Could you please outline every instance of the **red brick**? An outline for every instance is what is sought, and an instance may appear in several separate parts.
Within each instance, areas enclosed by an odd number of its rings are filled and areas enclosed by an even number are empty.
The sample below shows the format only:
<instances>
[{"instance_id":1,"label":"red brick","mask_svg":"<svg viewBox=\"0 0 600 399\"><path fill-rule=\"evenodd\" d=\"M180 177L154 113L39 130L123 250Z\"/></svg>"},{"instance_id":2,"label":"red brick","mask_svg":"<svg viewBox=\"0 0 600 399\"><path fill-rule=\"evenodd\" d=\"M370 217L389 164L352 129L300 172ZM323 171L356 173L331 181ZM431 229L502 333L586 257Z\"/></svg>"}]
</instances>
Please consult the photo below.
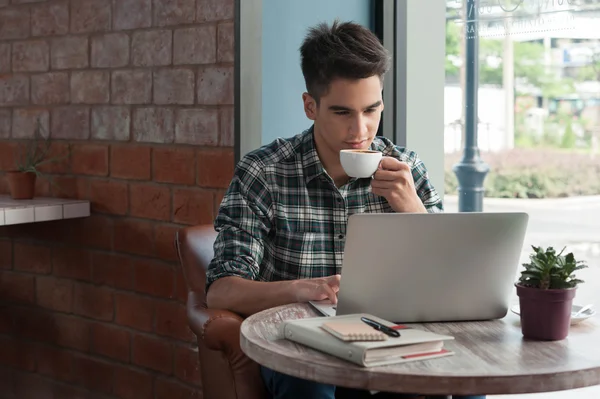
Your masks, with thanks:
<instances>
[{"instance_id":1,"label":"red brick","mask_svg":"<svg viewBox=\"0 0 600 399\"><path fill-rule=\"evenodd\" d=\"M31 102L34 104L48 105L53 104L61 104L68 103L70 98L69 93L69 80L67 72L53 72L44 74L31 76Z\"/></svg>"},{"instance_id":2,"label":"red brick","mask_svg":"<svg viewBox=\"0 0 600 399\"><path fill-rule=\"evenodd\" d=\"M197 0L197 22L217 21L230 19L234 19L234 0Z\"/></svg>"},{"instance_id":3,"label":"red brick","mask_svg":"<svg viewBox=\"0 0 600 399\"><path fill-rule=\"evenodd\" d=\"M235 37L234 26L233 22L218 24L217 43L217 58L218 62L234 62L235 58Z\"/></svg>"},{"instance_id":4,"label":"red brick","mask_svg":"<svg viewBox=\"0 0 600 399\"><path fill-rule=\"evenodd\" d=\"M37 196L44 197L48 197L50 194L50 184L48 180L42 179L37 179L35 183L35 195Z\"/></svg>"},{"instance_id":5,"label":"red brick","mask_svg":"<svg viewBox=\"0 0 600 399\"><path fill-rule=\"evenodd\" d=\"M156 30L154 31L148 31L134 32L132 38L132 63L136 66L165 66L171 64L172 56L172 32L169 30Z\"/></svg>"},{"instance_id":6,"label":"red brick","mask_svg":"<svg viewBox=\"0 0 600 399\"><path fill-rule=\"evenodd\" d=\"M175 277L176 281L176 292L175 299L181 303L187 303L188 289L184 274L181 267L176 267L175 271L176 275Z\"/></svg>"},{"instance_id":7,"label":"red brick","mask_svg":"<svg viewBox=\"0 0 600 399\"><path fill-rule=\"evenodd\" d=\"M0 171L14 170L16 165L15 166L16 159L15 155L18 151L16 143L3 141L0 144Z\"/></svg>"},{"instance_id":8,"label":"red brick","mask_svg":"<svg viewBox=\"0 0 600 399\"><path fill-rule=\"evenodd\" d=\"M70 236L70 240L73 244L102 249L113 249L113 240L114 220L109 217L101 215L96 215L92 214L90 217L77 219L73 219L71 224L67 224L65 227L69 229Z\"/></svg>"},{"instance_id":9,"label":"red brick","mask_svg":"<svg viewBox=\"0 0 600 399\"><path fill-rule=\"evenodd\" d=\"M67 0L62 1L56 1L34 6L31 11L31 18L34 22L31 27L33 36L44 36L63 35L68 33L69 27L69 4Z\"/></svg>"},{"instance_id":10,"label":"red brick","mask_svg":"<svg viewBox=\"0 0 600 399\"><path fill-rule=\"evenodd\" d=\"M12 241L0 239L0 269L12 269L13 253L13 248Z\"/></svg>"},{"instance_id":11,"label":"red brick","mask_svg":"<svg viewBox=\"0 0 600 399\"><path fill-rule=\"evenodd\" d=\"M217 215L222 202L223 201L226 190L216 190L214 193L215 213L213 214Z\"/></svg>"},{"instance_id":12,"label":"red brick","mask_svg":"<svg viewBox=\"0 0 600 399\"><path fill-rule=\"evenodd\" d=\"M195 348L179 346L175 348L175 368L174 372L175 376L183 381L196 385L201 385L201 376L198 352Z\"/></svg>"},{"instance_id":13,"label":"red brick","mask_svg":"<svg viewBox=\"0 0 600 399\"><path fill-rule=\"evenodd\" d=\"M128 210L128 188L126 183L107 180L95 180L90 182L90 196L92 208L92 211L120 215L126 214Z\"/></svg>"},{"instance_id":14,"label":"red brick","mask_svg":"<svg viewBox=\"0 0 600 399\"><path fill-rule=\"evenodd\" d=\"M154 104L175 104L190 105L194 103L194 93L195 77L192 70L184 68L175 68L171 69L164 69L154 72Z\"/></svg>"},{"instance_id":15,"label":"red brick","mask_svg":"<svg viewBox=\"0 0 600 399\"><path fill-rule=\"evenodd\" d=\"M151 374L129 368L119 367L115 369L114 393L121 399L154 399L153 388L153 378Z\"/></svg>"},{"instance_id":16,"label":"red brick","mask_svg":"<svg viewBox=\"0 0 600 399\"><path fill-rule=\"evenodd\" d=\"M164 143L172 143L174 139L174 113L172 109L155 107L149 107L147 108L139 108L134 111L133 122L133 133L134 137L137 142Z\"/></svg>"},{"instance_id":17,"label":"red brick","mask_svg":"<svg viewBox=\"0 0 600 399\"><path fill-rule=\"evenodd\" d=\"M134 285L133 280L133 263L131 258L124 256L108 253L94 253L92 257L93 271L93 281L95 284L106 285L116 288L123 289L133 289Z\"/></svg>"},{"instance_id":18,"label":"red brick","mask_svg":"<svg viewBox=\"0 0 600 399\"><path fill-rule=\"evenodd\" d=\"M32 245L20 243L15 243L14 248L14 266L15 270L18 270L35 273L45 274L50 272L52 268L51 259L51 250L50 248L38 245Z\"/></svg>"},{"instance_id":19,"label":"red brick","mask_svg":"<svg viewBox=\"0 0 600 399\"><path fill-rule=\"evenodd\" d=\"M0 271L0 297L4 300L12 301L31 304L35 303L35 281L33 276L14 273L6 271Z\"/></svg>"},{"instance_id":20,"label":"red brick","mask_svg":"<svg viewBox=\"0 0 600 399\"><path fill-rule=\"evenodd\" d=\"M213 196L211 192L191 189L173 189L173 207L174 211L173 220L175 223L190 224L194 225L199 224L211 224L213 221Z\"/></svg>"},{"instance_id":21,"label":"red brick","mask_svg":"<svg viewBox=\"0 0 600 399\"><path fill-rule=\"evenodd\" d=\"M152 72L144 70L122 70L112 72L111 87L111 100L113 104L147 104L151 102L152 90Z\"/></svg>"},{"instance_id":22,"label":"red brick","mask_svg":"<svg viewBox=\"0 0 600 399\"><path fill-rule=\"evenodd\" d=\"M69 144L63 142L55 141L50 144L48 152L48 159L52 159L53 161L39 167L38 170L43 173L65 173L69 171L70 165L70 148ZM45 136L47 135L46 131L42 131L41 134Z\"/></svg>"},{"instance_id":23,"label":"red brick","mask_svg":"<svg viewBox=\"0 0 600 399\"><path fill-rule=\"evenodd\" d=\"M155 251L154 244L153 222L139 220L125 219L115 220L115 234L114 238L115 250L122 252L137 254L142 255L153 256Z\"/></svg>"},{"instance_id":24,"label":"red brick","mask_svg":"<svg viewBox=\"0 0 600 399\"><path fill-rule=\"evenodd\" d=\"M41 307L62 312L72 312L73 284L72 280L60 279L53 277L45 277L39 276L36 280L36 292L37 304Z\"/></svg>"},{"instance_id":25,"label":"red brick","mask_svg":"<svg viewBox=\"0 0 600 399\"><path fill-rule=\"evenodd\" d=\"M155 181L168 183L192 185L195 181L195 155L193 149L189 148L155 148L153 152L153 176Z\"/></svg>"},{"instance_id":26,"label":"red brick","mask_svg":"<svg viewBox=\"0 0 600 399\"><path fill-rule=\"evenodd\" d=\"M0 40L21 39L27 38L29 36L30 24L30 10L26 7L20 7L16 8L10 8L0 11Z\"/></svg>"},{"instance_id":27,"label":"red brick","mask_svg":"<svg viewBox=\"0 0 600 399\"><path fill-rule=\"evenodd\" d=\"M129 107L111 106L103 106L92 108L92 117L91 134L93 139L106 140L128 141L130 138L130 123L131 119Z\"/></svg>"},{"instance_id":28,"label":"red brick","mask_svg":"<svg viewBox=\"0 0 600 399\"><path fill-rule=\"evenodd\" d=\"M6 139L10 138L11 134L11 110L9 109L0 109L0 139Z\"/></svg>"},{"instance_id":29,"label":"red brick","mask_svg":"<svg viewBox=\"0 0 600 399\"><path fill-rule=\"evenodd\" d=\"M108 103L110 94L109 91L109 83L110 77L109 72L99 71L83 71L79 72L72 72L70 86L71 94L71 103L95 104Z\"/></svg>"},{"instance_id":30,"label":"red brick","mask_svg":"<svg viewBox=\"0 0 600 399\"><path fill-rule=\"evenodd\" d=\"M178 226L161 224L155 226L156 255L161 259L169 261L175 261L178 259L174 244L175 234L179 228Z\"/></svg>"},{"instance_id":31,"label":"red brick","mask_svg":"<svg viewBox=\"0 0 600 399\"><path fill-rule=\"evenodd\" d=\"M13 315L14 311L12 307L2 306L0 309L0 334L4 334L9 335L13 334L14 328ZM2 285L1 280L2 282L1 271L0 273L0 286ZM0 299L2 296L0 293Z\"/></svg>"},{"instance_id":32,"label":"red brick","mask_svg":"<svg viewBox=\"0 0 600 399\"><path fill-rule=\"evenodd\" d=\"M174 46L173 63L176 65L188 64L192 65L203 64L211 64L216 62L217 43L216 36L216 27L209 25L196 27L179 29L174 31Z\"/></svg>"},{"instance_id":33,"label":"red brick","mask_svg":"<svg viewBox=\"0 0 600 399\"><path fill-rule=\"evenodd\" d=\"M154 301L150 299L134 294L116 293L115 295L116 307L116 323L136 329L149 332L153 330L154 310Z\"/></svg>"},{"instance_id":34,"label":"red brick","mask_svg":"<svg viewBox=\"0 0 600 399\"><path fill-rule=\"evenodd\" d=\"M51 44L51 65L52 69L74 69L87 68L89 64L88 61L88 37L71 36L52 39Z\"/></svg>"},{"instance_id":35,"label":"red brick","mask_svg":"<svg viewBox=\"0 0 600 399\"><path fill-rule=\"evenodd\" d=\"M49 70L49 54L50 52L48 43L43 40L37 40L33 41L19 42L13 44L12 53L12 67L14 72L43 72Z\"/></svg>"},{"instance_id":36,"label":"red brick","mask_svg":"<svg viewBox=\"0 0 600 399\"><path fill-rule=\"evenodd\" d=\"M114 68L127 66L129 62L129 36L124 33L112 33L92 38L91 49L91 61L92 67L99 68Z\"/></svg>"},{"instance_id":37,"label":"red brick","mask_svg":"<svg viewBox=\"0 0 600 399\"><path fill-rule=\"evenodd\" d=\"M89 144L73 145L72 156L72 172L76 174L103 176L108 176L108 146L104 145Z\"/></svg>"},{"instance_id":38,"label":"red brick","mask_svg":"<svg viewBox=\"0 0 600 399\"><path fill-rule=\"evenodd\" d=\"M11 72L11 44L9 43L3 43L1 44L0 45L0 73L6 73Z\"/></svg>"},{"instance_id":39,"label":"red brick","mask_svg":"<svg viewBox=\"0 0 600 399\"><path fill-rule=\"evenodd\" d=\"M146 180L150 179L151 171L151 151L150 147L126 145L120 146L113 145L111 148L111 176L114 177L134 180Z\"/></svg>"},{"instance_id":40,"label":"red brick","mask_svg":"<svg viewBox=\"0 0 600 399\"><path fill-rule=\"evenodd\" d=\"M155 385L155 399L198 399L201 395L198 387L191 388L176 381L171 379L157 378Z\"/></svg>"},{"instance_id":41,"label":"red brick","mask_svg":"<svg viewBox=\"0 0 600 399\"><path fill-rule=\"evenodd\" d=\"M234 76L232 67L208 67L200 70L198 74L197 95L198 104L214 105L219 104L234 104Z\"/></svg>"},{"instance_id":42,"label":"red brick","mask_svg":"<svg viewBox=\"0 0 600 399\"><path fill-rule=\"evenodd\" d=\"M74 381L84 386L89 389L106 393L110 393L112 390L114 375L114 369L111 364L94 359L85 357L76 357L73 364L74 376Z\"/></svg>"},{"instance_id":43,"label":"red brick","mask_svg":"<svg viewBox=\"0 0 600 399\"><path fill-rule=\"evenodd\" d=\"M68 278L87 281L91 281L91 255L88 251L78 248L55 247L53 251L53 275L55 276Z\"/></svg>"},{"instance_id":44,"label":"red brick","mask_svg":"<svg viewBox=\"0 0 600 399\"><path fill-rule=\"evenodd\" d=\"M136 217L160 220L166 221L170 220L171 210L171 193L169 187L165 186L149 184L130 184L130 200L131 206L130 215Z\"/></svg>"},{"instance_id":45,"label":"red brick","mask_svg":"<svg viewBox=\"0 0 600 399\"><path fill-rule=\"evenodd\" d=\"M133 29L150 27L152 23L151 0L121 0L114 3L114 18L113 27L118 30Z\"/></svg>"},{"instance_id":46,"label":"red brick","mask_svg":"<svg viewBox=\"0 0 600 399\"><path fill-rule=\"evenodd\" d=\"M73 355L66 351L43 345L38 345L37 351L38 373L56 379L68 382L73 381L73 371L72 367L73 359Z\"/></svg>"},{"instance_id":47,"label":"red brick","mask_svg":"<svg viewBox=\"0 0 600 399\"><path fill-rule=\"evenodd\" d=\"M173 356L172 346L166 341L144 335L135 334L133 339L132 362L140 366L164 373L169 374L172 372Z\"/></svg>"},{"instance_id":48,"label":"red brick","mask_svg":"<svg viewBox=\"0 0 600 399\"><path fill-rule=\"evenodd\" d=\"M53 194L57 197L72 199L89 199L89 182L87 179L68 176L56 176L52 178L54 182L53 189Z\"/></svg>"},{"instance_id":49,"label":"red brick","mask_svg":"<svg viewBox=\"0 0 600 399\"><path fill-rule=\"evenodd\" d=\"M232 148L225 150L201 150L197 152L198 168L198 185L203 187L222 188L227 188L229 185L234 173L234 156Z\"/></svg>"},{"instance_id":50,"label":"red brick","mask_svg":"<svg viewBox=\"0 0 600 399\"><path fill-rule=\"evenodd\" d=\"M196 0L158 0L154 2L155 23L159 26L176 25L193 23L195 18L195 4Z\"/></svg>"},{"instance_id":51,"label":"red brick","mask_svg":"<svg viewBox=\"0 0 600 399\"><path fill-rule=\"evenodd\" d=\"M110 0L72 0L71 5L71 24L70 28L72 33L80 33L106 31L110 30L111 22L111 4Z\"/></svg>"},{"instance_id":52,"label":"red brick","mask_svg":"<svg viewBox=\"0 0 600 399\"><path fill-rule=\"evenodd\" d=\"M208 145L212 146L217 144L219 131L218 126L218 109L179 109L177 113L175 129L175 141L181 144L204 145Z\"/></svg>"},{"instance_id":53,"label":"red brick","mask_svg":"<svg viewBox=\"0 0 600 399\"><path fill-rule=\"evenodd\" d=\"M65 315L55 314L52 320L51 327L44 331L44 326L40 325L33 328L39 328L44 336L44 341L51 342L61 346L87 352L90 345L90 323L82 318Z\"/></svg>"},{"instance_id":54,"label":"red brick","mask_svg":"<svg viewBox=\"0 0 600 399\"><path fill-rule=\"evenodd\" d=\"M221 146L232 147L235 145L234 130L234 111L233 107L223 107L219 110L220 126L219 143Z\"/></svg>"},{"instance_id":55,"label":"red brick","mask_svg":"<svg viewBox=\"0 0 600 399\"><path fill-rule=\"evenodd\" d=\"M56 139L86 140L90 137L89 114L89 108L85 107L61 107L52 109L51 124L51 129L52 137Z\"/></svg>"},{"instance_id":56,"label":"red brick","mask_svg":"<svg viewBox=\"0 0 600 399\"><path fill-rule=\"evenodd\" d=\"M3 365L27 371L35 371L36 353L35 347L31 344L20 340L6 337L0 337L0 357L0 364Z\"/></svg>"},{"instance_id":57,"label":"red brick","mask_svg":"<svg viewBox=\"0 0 600 399\"><path fill-rule=\"evenodd\" d=\"M55 337L54 335L56 331L54 327L54 321L52 313L36 308L16 308L13 314L14 320L14 336L18 336L21 338L44 342L51 342Z\"/></svg>"},{"instance_id":58,"label":"red brick","mask_svg":"<svg viewBox=\"0 0 600 399\"><path fill-rule=\"evenodd\" d=\"M3 43L1 44L0 45L0 73L10 73L11 71L11 44L9 43Z\"/></svg>"},{"instance_id":59,"label":"red brick","mask_svg":"<svg viewBox=\"0 0 600 399\"><path fill-rule=\"evenodd\" d=\"M77 314L96 319L108 321L113 319L114 313L114 305L113 292L107 288L94 286L89 284L75 283L74 288L74 312Z\"/></svg>"},{"instance_id":60,"label":"red brick","mask_svg":"<svg viewBox=\"0 0 600 399\"><path fill-rule=\"evenodd\" d=\"M156 317L155 315L156 331L157 334L171 337L177 339L190 342L194 340L195 336L190 329L187 321L186 306L183 304L175 302L156 302Z\"/></svg>"},{"instance_id":61,"label":"red brick","mask_svg":"<svg viewBox=\"0 0 600 399\"><path fill-rule=\"evenodd\" d=\"M135 290L139 292L159 297L172 299L174 296L174 269L167 265L156 262L144 260L140 260L134 263L134 270Z\"/></svg>"},{"instance_id":62,"label":"red brick","mask_svg":"<svg viewBox=\"0 0 600 399\"><path fill-rule=\"evenodd\" d=\"M124 362L129 362L130 344L130 333L123 329L108 325L96 323L97 324L92 325L92 341L91 346L92 352Z\"/></svg>"},{"instance_id":63,"label":"red brick","mask_svg":"<svg viewBox=\"0 0 600 399\"><path fill-rule=\"evenodd\" d=\"M76 398L88 398L90 394L89 392L81 388L51 381L47 378L31 373L22 373L16 375L15 382L15 386L16 398L30 399L45 398L67 398L71 399Z\"/></svg>"},{"instance_id":64,"label":"red brick","mask_svg":"<svg viewBox=\"0 0 600 399\"><path fill-rule=\"evenodd\" d=\"M12 138L17 139L27 138L29 139L34 137L34 132L37 127L38 119L43 132L49 132L49 113L47 109L37 108L27 108L25 109L14 109L12 120Z\"/></svg>"},{"instance_id":65,"label":"red brick","mask_svg":"<svg viewBox=\"0 0 600 399\"><path fill-rule=\"evenodd\" d=\"M26 105L29 101L29 80L27 76L19 75L0 75L0 106ZM2 26L1 22L0 26Z\"/></svg>"}]
</instances>

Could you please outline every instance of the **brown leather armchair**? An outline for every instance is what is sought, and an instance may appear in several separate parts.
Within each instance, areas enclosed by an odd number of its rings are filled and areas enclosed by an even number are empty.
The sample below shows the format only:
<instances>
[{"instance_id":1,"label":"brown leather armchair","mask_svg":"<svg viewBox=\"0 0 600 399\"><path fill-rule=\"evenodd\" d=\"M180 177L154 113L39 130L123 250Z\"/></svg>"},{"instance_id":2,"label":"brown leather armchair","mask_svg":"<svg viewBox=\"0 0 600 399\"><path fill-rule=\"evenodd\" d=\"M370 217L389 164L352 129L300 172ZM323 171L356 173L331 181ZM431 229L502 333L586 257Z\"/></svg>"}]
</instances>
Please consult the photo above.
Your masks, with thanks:
<instances>
[{"instance_id":1,"label":"brown leather armchair","mask_svg":"<svg viewBox=\"0 0 600 399\"><path fill-rule=\"evenodd\" d=\"M175 243L188 290L187 309L188 324L197 337L203 395L203 399L265 399L267 395L260 373L259 366L242 352L240 346L240 329L243 318L227 310L208 309L206 305L206 294L205 290L206 268L214 255L213 246L217 234L212 225L181 228L176 234Z\"/></svg>"}]
</instances>

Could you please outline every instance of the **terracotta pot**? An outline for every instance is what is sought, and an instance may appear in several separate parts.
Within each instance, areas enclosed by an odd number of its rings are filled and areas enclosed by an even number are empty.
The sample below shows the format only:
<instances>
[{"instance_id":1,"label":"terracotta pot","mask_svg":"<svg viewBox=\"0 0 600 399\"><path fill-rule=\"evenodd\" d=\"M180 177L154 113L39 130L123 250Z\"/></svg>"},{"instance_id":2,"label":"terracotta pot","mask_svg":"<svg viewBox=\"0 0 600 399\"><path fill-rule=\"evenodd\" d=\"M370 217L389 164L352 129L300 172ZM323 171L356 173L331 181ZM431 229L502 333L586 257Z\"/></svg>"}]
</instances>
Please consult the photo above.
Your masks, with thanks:
<instances>
[{"instance_id":1,"label":"terracotta pot","mask_svg":"<svg viewBox=\"0 0 600 399\"><path fill-rule=\"evenodd\" d=\"M12 171L7 172L7 177L9 188L10 194L13 199L30 199L34 198L35 190L36 174L28 172Z\"/></svg>"},{"instance_id":2,"label":"terracotta pot","mask_svg":"<svg viewBox=\"0 0 600 399\"><path fill-rule=\"evenodd\" d=\"M520 304L521 329L524 337L536 340L561 340L567 337L570 325L573 299L576 293L576 288L562 289L549 289L545 290L536 288L526 287L519 284L515 284Z\"/></svg>"}]
</instances>

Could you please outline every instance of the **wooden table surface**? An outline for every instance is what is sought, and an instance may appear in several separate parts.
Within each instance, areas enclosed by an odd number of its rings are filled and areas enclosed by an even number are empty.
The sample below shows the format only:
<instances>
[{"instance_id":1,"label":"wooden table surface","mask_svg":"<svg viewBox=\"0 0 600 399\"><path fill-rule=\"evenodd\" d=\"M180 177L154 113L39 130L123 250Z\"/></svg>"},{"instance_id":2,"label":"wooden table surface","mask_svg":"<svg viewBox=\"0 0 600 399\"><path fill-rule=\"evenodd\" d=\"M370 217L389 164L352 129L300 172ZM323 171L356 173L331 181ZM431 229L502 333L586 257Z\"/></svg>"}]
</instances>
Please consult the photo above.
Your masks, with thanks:
<instances>
[{"instance_id":1,"label":"wooden table surface","mask_svg":"<svg viewBox=\"0 0 600 399\"><path fill-rule=\"evenodd\" d=\"M455 340L446 343L445 347L455 351L455 355L426 361L418 361L383 367L364 368L284 339L279 330L279 324L284 320L319 316L309 304L293 304L266 310L251 316L244 321L241 328L241 349L253 360L276 371L310 380L342 386L380 391L449 395L470 394L512 394L545 392L572 389L600 384L600 322L593 317L571 327L569 335L565 340L551 342L529 341L522 338L519 317L510 312L500 321L412 324L413 327L454 336Z\"/></svg>"}]
</instances>

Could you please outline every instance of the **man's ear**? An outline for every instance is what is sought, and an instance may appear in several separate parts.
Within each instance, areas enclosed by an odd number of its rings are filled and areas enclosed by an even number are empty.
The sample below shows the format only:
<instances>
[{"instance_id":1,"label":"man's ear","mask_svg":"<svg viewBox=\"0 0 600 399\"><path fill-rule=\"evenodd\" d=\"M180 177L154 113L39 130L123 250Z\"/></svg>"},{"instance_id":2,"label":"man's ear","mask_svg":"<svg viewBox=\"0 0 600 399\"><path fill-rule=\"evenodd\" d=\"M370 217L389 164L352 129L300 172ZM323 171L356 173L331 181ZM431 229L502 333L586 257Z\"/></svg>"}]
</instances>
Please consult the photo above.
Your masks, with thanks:
<instances>
[{"instance_id":1,"label":"man's ear","mask_svg":"<svg viewBox=\"0 0 600 399\"><path fill-rule=\"evenodd\" d=\"M315 100L310 94L305 92L302 96L304 106L304 110L307 117L309 119L314 121L316 119L317 113L317 105Z\"/></svg>"}]
</instances>

